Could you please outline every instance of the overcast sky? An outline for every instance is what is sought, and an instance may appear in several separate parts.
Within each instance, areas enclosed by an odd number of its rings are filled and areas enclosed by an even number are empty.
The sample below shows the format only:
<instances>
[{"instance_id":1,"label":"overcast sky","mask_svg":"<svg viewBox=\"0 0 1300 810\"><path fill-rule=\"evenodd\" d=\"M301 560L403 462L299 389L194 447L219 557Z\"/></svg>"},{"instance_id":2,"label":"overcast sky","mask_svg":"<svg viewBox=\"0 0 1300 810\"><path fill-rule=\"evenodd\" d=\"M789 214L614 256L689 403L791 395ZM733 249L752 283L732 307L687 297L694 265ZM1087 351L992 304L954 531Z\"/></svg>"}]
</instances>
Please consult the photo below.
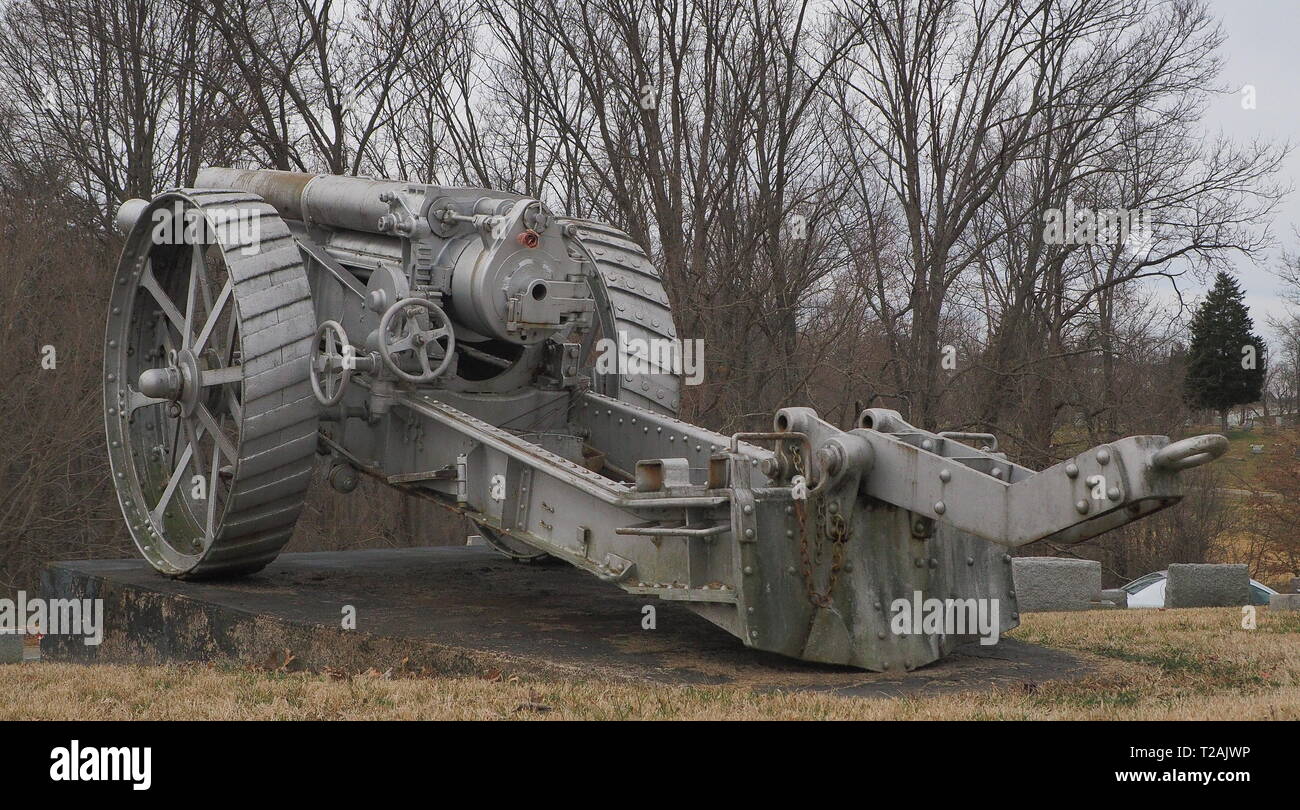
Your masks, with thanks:
<instances>
[{"instance_id":1,"label":"overcast sky","mask_svg":"<svg viewBox=\"0 0 1300 810\"><path fill-rule=\"evenodd\" d=\"M1250 83L1256 90L1256 110L1243 110L1239 93L1216 98L1208 107L1205 125L1241 142L1258 137L1300 143L1300 0L1211 0L1211 7L1220 18L1227 37L1222 53L1225 62L1221 81L1234 89ZM1278 296L1279 282L1266 267L1257 267L1243 257L1237 263L1238 274L1257 325L1267 336L1266 315L1280 315L1286 309ZM1279 206L1271 229L1280 246L1300 253L1300 175L1300 148L1287 158L1283 179L1296 188Z\"/></svg>"}]
</instances>

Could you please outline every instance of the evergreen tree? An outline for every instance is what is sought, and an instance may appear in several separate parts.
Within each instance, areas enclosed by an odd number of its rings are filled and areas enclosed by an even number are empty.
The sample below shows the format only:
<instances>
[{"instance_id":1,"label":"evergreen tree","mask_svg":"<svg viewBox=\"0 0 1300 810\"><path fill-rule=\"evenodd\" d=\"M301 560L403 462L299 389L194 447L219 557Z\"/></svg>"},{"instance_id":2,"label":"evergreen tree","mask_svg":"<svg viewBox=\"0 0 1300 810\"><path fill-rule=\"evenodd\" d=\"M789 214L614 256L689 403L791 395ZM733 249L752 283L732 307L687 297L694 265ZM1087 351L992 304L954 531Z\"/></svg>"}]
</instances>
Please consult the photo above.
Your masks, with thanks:
<instances>
[{"instance_id":1,"label":"evergreen tree","mask_svg":"<svg viewBox=\"0 0 1300 810\"><path fill-rule=\"evenodd\" d=\"M1260 337L1253 333L1253 322L1243 300L1244 294L1233 277L1220 271L1212 289L1193 317L1184 384L1184 399L1192 408L1216 410L1225 429L1227 424L1227 413L1233 406L1257 401L1261 398L1265 376L1265 345Z\"/></svg>"}]
</instances>

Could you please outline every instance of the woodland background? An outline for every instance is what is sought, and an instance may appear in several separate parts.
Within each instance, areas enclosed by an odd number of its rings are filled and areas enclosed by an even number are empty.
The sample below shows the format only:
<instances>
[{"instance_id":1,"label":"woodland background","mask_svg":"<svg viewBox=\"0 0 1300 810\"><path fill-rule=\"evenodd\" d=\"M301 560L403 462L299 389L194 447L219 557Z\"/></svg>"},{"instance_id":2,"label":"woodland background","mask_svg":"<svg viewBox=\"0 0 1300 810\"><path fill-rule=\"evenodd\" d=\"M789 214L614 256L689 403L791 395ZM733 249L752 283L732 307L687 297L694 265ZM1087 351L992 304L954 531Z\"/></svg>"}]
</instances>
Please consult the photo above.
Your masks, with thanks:
<instances>
[{"instance_id":1,"label":"woodland background","mask_svg":"<svg viewBox=\"0 0 1300 810\"><path fill-rule=\"evenodd\" d=\"M105 469L99 379L108 283L121 245L111 218L120 201L191 182L201 165L230 165L382 176L508 189L542 198L558 212L607 220L629 231L658 261L684 336L706 340L706 381L688 391L684 416L724 432L765 427L777 406L806 403L845 427L864 405L894 407L920 427L995 432L1013 460L1039 468L1119 435L1201 433L1180 389L1190 304L1180 293L1279 246L1269 222L1287 186L1278 173L1286 144L1230 142L1205 133L1200 118L1218 84L1223 34L1201 0L481 0L0 0L0 522L0 590L33 586L36 570L49 559L132 554ZM1194 473L1183 505L1079 547L1023 550L1100 558L1112 584L1177 561L1249 561L1256 576L1272 580L1300 569L1300 465L1294 433L1281 429L1267 441L1267 461L1249 481L1221 463ZM292 544L294 550L463 541L466 526L368 484L347 498L318 490ZM1150 211L1155 235L1144 245L1046 245L1044 211L1074 206ZM1275 322L1263 414L1296 413L1300 320ZM1273 268L1300 295L1300 261ZM57 368L41 369L42 346L57 348Z\"/></svg>"}]
</instances>

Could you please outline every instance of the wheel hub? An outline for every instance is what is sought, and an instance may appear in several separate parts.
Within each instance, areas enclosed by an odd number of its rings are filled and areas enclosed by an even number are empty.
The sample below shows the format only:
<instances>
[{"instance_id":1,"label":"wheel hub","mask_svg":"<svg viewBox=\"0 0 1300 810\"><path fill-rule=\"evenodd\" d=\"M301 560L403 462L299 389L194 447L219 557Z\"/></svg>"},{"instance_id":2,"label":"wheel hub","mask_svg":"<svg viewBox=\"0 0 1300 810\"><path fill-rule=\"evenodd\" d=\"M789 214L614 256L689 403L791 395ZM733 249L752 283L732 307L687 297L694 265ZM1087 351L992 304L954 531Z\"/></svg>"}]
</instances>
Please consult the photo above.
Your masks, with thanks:
<instances>
[{"instance_id":1,"label":"wheel hub","mask_svg":"<svg viewBox=\"0 0 1300 810\"><path fill-rule=\"evenodd\" d=\"M180 371L172 365L164 368L148 369L141 373L138 386L140 392L147 396L159 399L176 400L180 395L183 385L183 381Z\"/></svg>"},{"instance_id":2,"label":"wheel hub","mask_svg":"<svg viewBox=\"0 0 1300 810\"><path fill-rule=\"evenodd\" d=\"M143 371L139 378L139 390L147 396L171 401L179 405L181 414L188 417L192 415L200 399L201 385L201 370L197 357L187 349L179 352L169 353L168 365L162 368L150 369Z\"/></svg>"}]
</instances>

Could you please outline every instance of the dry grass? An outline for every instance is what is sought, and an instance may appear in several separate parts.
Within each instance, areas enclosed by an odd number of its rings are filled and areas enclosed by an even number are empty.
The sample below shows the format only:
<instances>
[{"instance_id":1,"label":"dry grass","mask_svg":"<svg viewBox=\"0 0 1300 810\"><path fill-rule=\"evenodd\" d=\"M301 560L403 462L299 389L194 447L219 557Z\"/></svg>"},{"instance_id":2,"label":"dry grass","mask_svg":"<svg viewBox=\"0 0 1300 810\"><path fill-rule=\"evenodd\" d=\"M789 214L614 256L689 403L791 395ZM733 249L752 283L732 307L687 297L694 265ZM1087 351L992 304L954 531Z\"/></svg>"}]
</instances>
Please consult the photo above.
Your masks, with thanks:
<instances>
[{"instance_id":1,"label":"dry grass","mask_svg":"<svg viewBox=\"0 0 1300 810\"><path fill-rule=\"evenodd\" d=\"M85 666L44 663L0 667L0 719L922 719L1300 719L1300 614L1271 614L1261 608L1257 630L1242 630L1237 608L1170 611L1122 611L1031 615L1015 635L1026 641L1079 652L1099 663L1098 674L1073 682L1026 684L1013 689L896 699L844 698L809 692L760 694L736 687L669 687L646 684L475 678L391 679L368 674L344 678L204 666Z\"/></svg>"}]
</instances>

